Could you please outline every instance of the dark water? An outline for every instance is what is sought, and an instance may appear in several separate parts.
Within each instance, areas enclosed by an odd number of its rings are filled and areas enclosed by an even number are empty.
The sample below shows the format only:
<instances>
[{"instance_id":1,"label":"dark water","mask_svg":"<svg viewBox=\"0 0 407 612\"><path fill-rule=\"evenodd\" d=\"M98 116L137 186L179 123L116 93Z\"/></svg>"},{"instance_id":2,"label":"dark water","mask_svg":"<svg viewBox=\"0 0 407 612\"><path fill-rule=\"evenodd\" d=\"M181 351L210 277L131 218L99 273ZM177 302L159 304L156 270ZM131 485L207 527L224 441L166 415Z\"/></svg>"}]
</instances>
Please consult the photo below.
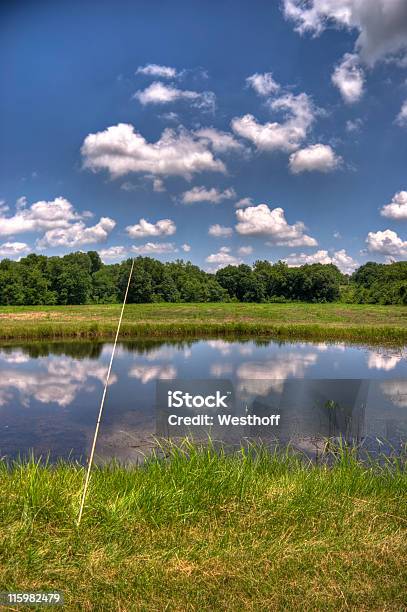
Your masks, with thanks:
<instances>
[{"instance_id":1,"label":"dark water","mask_svg":"<svg viewBox=\"0 0 407 612\"><path fill-rule=\"evenodd\" d=\"M156 430L155 413L155 380L160 379L222 378L231 380L242 397L261 403L288 381L311 379L350 379L363 379L370 382L362 406L357 406L344 416L331 411L325 414L299 402L291 404L286 427L277 435L294 440L295 445L306 450L315 446L322 437L342 435L344 428L352 431L358 440L380 447L387 443L397 449L407 441L407 360L403 349L365 348L341 344L228 342L221 340L204 340L188 343L128 342L118 345L96 452L100 459L137 460L153 447ZM84 459L89 451L112 345L99 343L34 344L0 348L0 454L11 458L33 451L38 455L49 455L52 461L60 458ZM240 434L247 436L247 429Z\"/></svg>"}]
</instances>

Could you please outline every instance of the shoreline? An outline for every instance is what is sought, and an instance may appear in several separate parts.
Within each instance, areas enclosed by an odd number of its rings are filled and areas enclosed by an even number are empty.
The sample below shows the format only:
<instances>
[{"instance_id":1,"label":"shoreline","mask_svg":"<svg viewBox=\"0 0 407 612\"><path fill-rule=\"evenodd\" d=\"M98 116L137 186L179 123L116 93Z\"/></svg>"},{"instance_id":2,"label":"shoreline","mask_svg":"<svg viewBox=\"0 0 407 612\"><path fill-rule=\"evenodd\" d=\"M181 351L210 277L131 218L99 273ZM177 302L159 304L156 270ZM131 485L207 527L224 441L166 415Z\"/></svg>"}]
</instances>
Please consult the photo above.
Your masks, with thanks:
<instances>
[{"instance_id":1,"label":"shoreline","mask_svg":"<svg viewBox=\"0 0 407 612\"><path fill-rule=\"evenodd\" d=\"M167 460L151 459L143 466L129 469L114 463L94 468L81 526L76 524L85 468L64 463L45 467L34 461L8 466L0 461L0 475L3 486L1 505L4 535L1 557L1 580L8 590L28 590L34 584L63 592L68 609L89 609L103 601L105 609L127 609L128 601L135 601L142 609L182 609L186 599L196 609L223 608L226 579L228 586L228 608L241 609L248 592L254 609L385 609L402 608L406 600L406 472L403 463L362 465L343 449L331 467L310 464L293 455L267 453L250 449L230 456L210 448L203 451L189 444L168 449Z\"/></svg>"},{"instance_id":2,"label":"shoreline","mask_svg":"<svg viewBox=\"0 0 407 612\"><path fill-rule=\"evenodd\" d=\"M136 340L141 339L170 340L226 339L247 340L306 341L313 342L324 341L333 343L342 341L354 344L383 345L397 347L407 344L407 328L387 326L366 326L344 327L296 324L290 325L223 323L193 324L179 323L175 326L169 323L150 324L150 322L140 324L122 324L118 340ZM19 325L14 328L4 330L0 328L0 342L57 340L87 341L92 340L109 341L114 338L116 331L116 323L107 323L99 324L83 322L82 324L73 326L61 323L41 325L27 328Z\"/></svg>"},{"instance_id":3,"label":"shoreline","mask_svg":"<svg viewBox=\"0 0 407 612\"><path fill-rule=\"evenodd\" d=\"M119 337L120 340L146 338L163 339L194 339L214 337L223 338L251 339L321 341L380 344L396 346L407 344L407 308L395 306L290 303L286 304L244 304L240 303L208 304L160 304L127 304ZM120 304L108 305L22 307L0 307L0 341L43 340L70 339L74 340L111 339L116 333Z\"/></svg>"}]
</instances>

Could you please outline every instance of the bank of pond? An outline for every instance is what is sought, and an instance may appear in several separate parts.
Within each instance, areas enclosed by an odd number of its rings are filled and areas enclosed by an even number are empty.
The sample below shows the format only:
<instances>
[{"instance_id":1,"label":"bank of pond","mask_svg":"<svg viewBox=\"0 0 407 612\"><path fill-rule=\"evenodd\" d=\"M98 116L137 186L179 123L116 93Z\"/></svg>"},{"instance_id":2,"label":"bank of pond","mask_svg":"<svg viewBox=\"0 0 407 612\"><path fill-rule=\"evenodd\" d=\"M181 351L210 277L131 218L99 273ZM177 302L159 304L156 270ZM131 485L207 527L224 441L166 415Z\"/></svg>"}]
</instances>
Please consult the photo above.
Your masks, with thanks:
<instances>
[{"instance_id":1,"label":"bank of pond","mask_svg":"<svg viewBox=\"0 0 407 612\"><path fill-rule=\"evenodd\" d=\"M0 464L2 534L0 550L0 580L3 590L41 590L62 592L67 609L185 609L185 601L191 609L276 610L389 610L404 609L407 599L407 573L405 561L407 550L407 473L401 459L361 464L350 450L336 448L331 465L310 463L294 454L251 447L228 454L219 449L188 444L166 447L166 457L151 457L143 466L127 468L113 462L93 470L81 525L76 525L85 469L77 464L43 465L33 460L26 463Z\"/></svg>"}]
</instances>

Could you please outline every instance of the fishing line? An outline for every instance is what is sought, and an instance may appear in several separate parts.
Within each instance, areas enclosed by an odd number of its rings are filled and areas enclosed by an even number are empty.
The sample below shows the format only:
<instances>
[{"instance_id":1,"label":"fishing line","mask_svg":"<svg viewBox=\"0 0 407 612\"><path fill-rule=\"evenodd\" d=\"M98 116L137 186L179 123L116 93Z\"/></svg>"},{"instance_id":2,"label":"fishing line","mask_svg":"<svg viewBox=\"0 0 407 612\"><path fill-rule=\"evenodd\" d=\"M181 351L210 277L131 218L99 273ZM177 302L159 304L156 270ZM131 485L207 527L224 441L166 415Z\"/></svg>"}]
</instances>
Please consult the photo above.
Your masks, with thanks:
<instances>
[{"instance_id":1,"label":"fishing line","mask_svg":"<svg viewBox=\"0 0 407 612\"><path fill-rule=\"evenodd\" d=\"M126 289L116 333L113 348L111 355L104 388L100 406L91 450L89 458L84 486L79 513L77 521L77 525L79 527L81 520L89 483L90 476L98 434L104 406L105 399L116 348L118 338L128 294L134 266L134 259L132 259L132 263L129 275Z\"/></svg>"}]
</instances>

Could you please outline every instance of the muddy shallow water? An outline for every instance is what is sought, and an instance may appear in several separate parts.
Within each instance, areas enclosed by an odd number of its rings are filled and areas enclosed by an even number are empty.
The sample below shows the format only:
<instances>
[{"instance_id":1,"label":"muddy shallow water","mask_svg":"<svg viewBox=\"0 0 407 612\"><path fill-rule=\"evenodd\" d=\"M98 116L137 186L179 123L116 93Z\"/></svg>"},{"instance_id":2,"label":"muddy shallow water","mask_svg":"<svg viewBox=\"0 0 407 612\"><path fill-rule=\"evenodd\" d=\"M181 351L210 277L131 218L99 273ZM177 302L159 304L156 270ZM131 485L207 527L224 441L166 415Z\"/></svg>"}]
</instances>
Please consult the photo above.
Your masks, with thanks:
<instances>
[{"instance_id":1,"label":"muddy shallow water","mask_svg":"<svg viewBox=\"0 0 407 612\"><path fill-rule=\"evenodd\" d=\"M155 386L157 379L226 379L232 382L241 401L263 403L271 400L277 391L290 389L289 382L320 379L342 380L363 379L366 383L363 400L343 413L325 412L298 400L285 407L286 415L285 425L266 439L267 444L276 437L285 443L289 440L296 446L309 452L320 447L322 438L350 433L358 442L380 449L385 444L397 449L407 441L407 363L405 350L358 347L339 343L295 343L223 341L218 339L174 343L142 340L121 343L118 347L109 386L96 452L99 461L114 458L124 461L138 461L155 446L156 427ZM0 454L11 458L34 451L36 455L48 455L52 461L62 457L85 461L90 447L112 345L108 343L93 342L38 343L0 347ZM262 436L263 432L244 428L235 431L235 439Z\"/></svg>"}]
</instances>

